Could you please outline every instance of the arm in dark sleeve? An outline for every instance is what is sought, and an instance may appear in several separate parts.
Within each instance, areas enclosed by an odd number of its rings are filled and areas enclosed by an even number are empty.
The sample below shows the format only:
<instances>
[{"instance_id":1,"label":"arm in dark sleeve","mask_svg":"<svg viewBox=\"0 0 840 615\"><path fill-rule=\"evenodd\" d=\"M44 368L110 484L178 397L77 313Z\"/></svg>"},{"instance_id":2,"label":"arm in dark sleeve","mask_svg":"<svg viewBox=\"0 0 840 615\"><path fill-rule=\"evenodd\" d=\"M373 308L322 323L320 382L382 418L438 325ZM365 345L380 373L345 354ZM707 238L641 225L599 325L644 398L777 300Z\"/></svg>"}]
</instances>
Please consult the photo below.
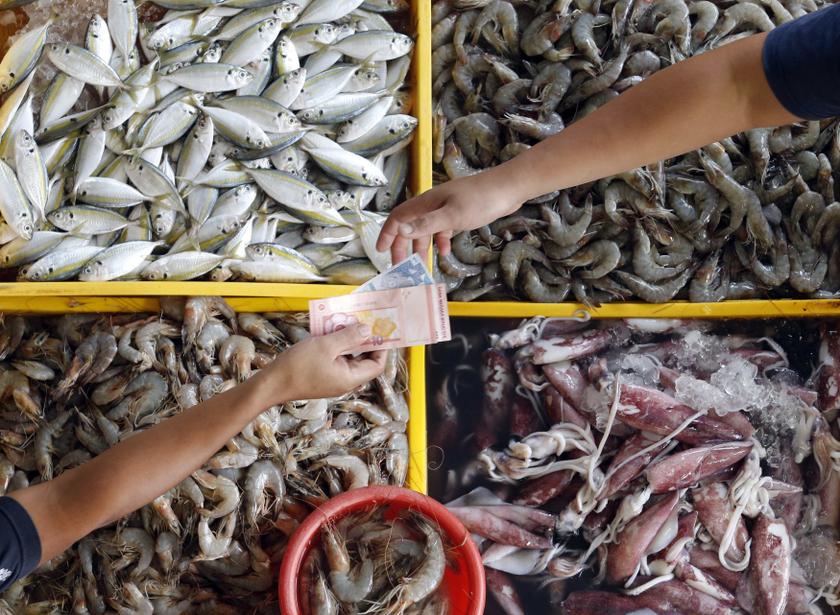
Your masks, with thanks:
<instances>
[{"instance_id":1,"label":"arm in dark sleeve","mask_svg":"<svg viewBox=\"0 0 840 615\"><path fill-rule=\"evenodd\" d=\"M15 500L9 497L0 497L0 593L16 580L28 574L37 567L41 554L41 546L40 539L34 524L26 510Z\"/></svg>"},{"instance_id":2,"label":"arm in dark sleeve","mask_svg":"<svg viewBox=\"0 0 840 615\"><path fill-rule=\"evenodd\" d=\"M840 114L840 5L833 5L789 22L770 32L764 45L762 61L768 83L781 104L791 113L799 117L812 120L832 117Z\"/></svg>"}]
</instances>

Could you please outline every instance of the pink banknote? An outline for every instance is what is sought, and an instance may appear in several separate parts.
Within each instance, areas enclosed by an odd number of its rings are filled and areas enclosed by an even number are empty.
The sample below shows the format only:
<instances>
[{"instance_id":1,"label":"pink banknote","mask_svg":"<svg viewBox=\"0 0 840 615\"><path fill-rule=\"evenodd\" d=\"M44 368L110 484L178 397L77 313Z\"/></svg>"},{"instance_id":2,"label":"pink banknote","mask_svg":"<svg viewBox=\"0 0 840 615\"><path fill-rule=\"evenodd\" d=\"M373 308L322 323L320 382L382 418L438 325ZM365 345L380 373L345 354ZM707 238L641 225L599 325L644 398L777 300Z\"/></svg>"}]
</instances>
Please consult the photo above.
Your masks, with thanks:
<instances>
[{"instance_id":1,"label":"pink banknote","mask_svg":"<svg viewBox=\"0 0 840 615\"><path fill-rule=\"evenodd\" d=\"M371 343L359 350L387 349L429 344L449 340L451 336L445 286L429 284L374 292L357 293L325 299L310 301L310 330L313 335L324 335L357 323L369 324L373 333Z\"/></svg>"}]
</instances>

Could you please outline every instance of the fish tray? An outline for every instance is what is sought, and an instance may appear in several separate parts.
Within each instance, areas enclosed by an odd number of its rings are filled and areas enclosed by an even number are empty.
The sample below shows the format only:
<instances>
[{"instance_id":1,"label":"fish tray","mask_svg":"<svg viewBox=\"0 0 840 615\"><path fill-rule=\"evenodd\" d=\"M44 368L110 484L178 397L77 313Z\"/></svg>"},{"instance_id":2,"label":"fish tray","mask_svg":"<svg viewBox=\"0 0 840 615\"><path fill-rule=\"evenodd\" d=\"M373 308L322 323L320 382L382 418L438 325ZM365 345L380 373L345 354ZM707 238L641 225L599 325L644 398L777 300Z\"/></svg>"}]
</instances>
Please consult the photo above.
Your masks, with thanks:
<instances>
[{"instance_id":1,"label":"fish tray","mask_svg":"<svg viewBox=\"0 0 840 615\"><path fill-rule=\"evenodd\" d=\"M133 282L12 282L0 282L0 295L41 296L56 295L125 296L209 295L301 298L291 309L306 309L305 300L328 297L350 292L356 287L349 285L265 283L249 282ZM406 28L398 28L415 39L410 71L406 81L411 85L413 104L410 112L418 121L410 148L410 166L407 188L414 196L432 188L432 144L431 3L427 0L410 0L410 10L405 20ZM16 20L0 24L0 40L4 41L25 24L27 19L21 8L13 10ZM2 275L9 270L0 270L0 279L9 279Z\"/></svg>"},{"instance_id":2,"label":"fish tray","mask_svg":"<svg viewBox=\"0 0 840 615\"><path fill-rule=\"evenodd\" d=\"M159 298L150 296L125 297L103 296L76 297L68 296L9 296L0 290L0 318L7 314L28 314L107 313L160 313ZM424 347L413 347L408 349L406 359L408 367L408 399L410 414L408 433L410 458L406 486L425 495L427 488L427 461L425 395L425 358ZM238 312L267 312L271 311L290 312L307 311L306 300L263 297L224 297L229 305Z\"/></svg>"}]
</instances>

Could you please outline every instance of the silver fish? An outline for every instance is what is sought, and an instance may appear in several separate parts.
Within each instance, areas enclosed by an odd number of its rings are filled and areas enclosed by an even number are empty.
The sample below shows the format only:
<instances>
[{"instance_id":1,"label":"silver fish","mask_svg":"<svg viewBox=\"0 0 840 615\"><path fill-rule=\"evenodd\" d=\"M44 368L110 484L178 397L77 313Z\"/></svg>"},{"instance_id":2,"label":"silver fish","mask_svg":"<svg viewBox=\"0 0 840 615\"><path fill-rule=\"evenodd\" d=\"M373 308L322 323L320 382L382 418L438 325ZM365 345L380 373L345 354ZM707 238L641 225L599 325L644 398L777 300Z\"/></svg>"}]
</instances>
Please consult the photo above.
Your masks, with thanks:
<instances>
[{"instance_id":1,"label":"silver fish","mask_svg":"<svg viewBox=\"0 0 840 615\"><path fill-rule=\"evenodd\" d=\"M197 92L221 92L235 90L251 82L254 78L252 74L239 67L221 63L201 63L184 66L160 78L162 79Z\"/></svg>"},{"instance_id":2,"label":"silver fish","mask_svg":"<svg viewBox=\"0 0 840 615\"><path fill-rule=\"evenodd\" d=\"M15 160L16 174L21 184L23 191L38 214L39 220L44 218L48 195L48 177L47 170L38 147L32 135L24 130L20 130L15 137Z\"/></svg>"},{"instance_id":3,"label":"silver fish","mask_svg":"<svg viewBox=\"0 0 840 615\"><path fill-rule=\"evenodd\" d=\"M34 217L28 200L14 171L4 161L0 160L0 213L7 224L12 227L19 236L25 239L31 239L34 231Z\"/></svg>"},{"instance_id":4,"label":"silver fish","mask_svg":"<svg viewBox=\"0 0 840 615\"><path fill-rule=\"evenodd\" d=\"M242 66L259 58L274 42L284 25L282 21L272 18L258 22L245 29L233 39L223 53L221 61L228 64Z\"/></svg>"},{"instance_id":5,"label":"silver fish","mask_svg":"<svg viewBox=\"0 0 840 615\"><path fill-rule=\"evenodd\" d=\"M53 64L61 71L79 80L89 84L114 87L122 87L122 81L117 73L104 61L93 53L81 47L65 43L53 43L46 47L47 55Z\"/></svg>"},{"instance_id":6,"label":"silver fish","mask_svg":"<svg viewBox=\"0 0 840 615\"><path fill-rule=\"evenodd\" d=\"M57 228L83 236L91 236L109 233L120 230L130 224L129 220L115 211L86 205L65 206L47 214L48 220Z\"/></svg>"},{"instance_id":7,"label":"silver fish","mask_svg":"<svg viewBox=\"0 0 840 615\"><path fill-rule=\"evenodd\" d=\"M103 251L103 247L86 245L88 246L77 246L55 250L32 263L25 272L25 279L29 281L58 281L70 279L76 276L86 263Z\"/></svg>"},{"instance_id":8,"label":"silver fish","mask_svg":"<svg viewBox=\"0 0 840 615\"><path fill-rule=\"evenodd\" d=\"M46 40L47 32L52 23L48 22L42 26L34 29L20 36L8 50L0 63L0 93L5 93L11 90L17 85L24 81L34 69L43 51Z\"/></svg>"},{"instance_id":9,"label":"silver fish","mask_svg":"<svg viewBox=\"0 0 840 615\"><path fill-rule=\"evenodd\" d=\"M148 280L189 280L202 276L210 271L223 261L225 257L210 253L195 251L186 251L164 256L149 264L141 273L142 278Z\"/></svg>"},{"instance_id":10,"label":"silver fish","mask_svg":"<svg viewBox=\"0 0 840 615\"><path fill-rule=\"evenodd\" d=\"M130 273L146 261L146 259L161 242L141 241L128 241L110 247L98 253L83 266L78 276L79 281L107 281L119 278Z\"/></svg>"}]
</instances>

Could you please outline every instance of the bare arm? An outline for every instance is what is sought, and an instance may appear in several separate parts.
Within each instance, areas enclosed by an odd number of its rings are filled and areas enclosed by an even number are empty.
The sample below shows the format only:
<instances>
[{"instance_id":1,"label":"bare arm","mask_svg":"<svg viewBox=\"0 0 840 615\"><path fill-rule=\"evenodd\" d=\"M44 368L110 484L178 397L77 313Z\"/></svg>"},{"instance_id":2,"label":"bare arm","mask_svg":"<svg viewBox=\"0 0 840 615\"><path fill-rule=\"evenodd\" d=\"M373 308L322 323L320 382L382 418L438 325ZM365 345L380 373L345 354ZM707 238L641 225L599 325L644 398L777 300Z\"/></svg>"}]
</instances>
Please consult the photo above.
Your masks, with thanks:
<instances>
[{"instance_id":1,"label":"bare arm","mask_svg":"<svg viewBox=\"0 0 840 615\"><path fill-rule=\"evenodd\" d=\"M797 119L781 106L767 83L762 64L762 50L766 34L760 34L733 43L676 64L653 75L581 120L509 161L479 174L451 181L408 201L394 210L383 228L378 245L379 250L391 248L395 262L406 255L413 240L415 251L426 248L433 234L443 254L449 252L449 239L454 232L476 228L514 211L525 201L537 196L625 171L652 162L675 156L744 130L787 123Z\"/></svg>"},{"instance_id":2,"label":"bare arm","mask_svg":"<svg viewBox=\"0 0 840 615\"><path fill-rule=\"evenodd\" d=\"M362 345L366 336L357 328L349 328L332 335L308 339L286 351L268 367L240 385L191 408L178 415L123 441L82 466L67 472L56 479L10 494L27 510L39 534L42 548L41 563L51 559L88 533L133 511L176 485L198 468L246 425L270 406L297 399L335 396L366 382L380 373L384 367L384 351L355 361L341 355Z\"/></svg>"}]
</instances>

